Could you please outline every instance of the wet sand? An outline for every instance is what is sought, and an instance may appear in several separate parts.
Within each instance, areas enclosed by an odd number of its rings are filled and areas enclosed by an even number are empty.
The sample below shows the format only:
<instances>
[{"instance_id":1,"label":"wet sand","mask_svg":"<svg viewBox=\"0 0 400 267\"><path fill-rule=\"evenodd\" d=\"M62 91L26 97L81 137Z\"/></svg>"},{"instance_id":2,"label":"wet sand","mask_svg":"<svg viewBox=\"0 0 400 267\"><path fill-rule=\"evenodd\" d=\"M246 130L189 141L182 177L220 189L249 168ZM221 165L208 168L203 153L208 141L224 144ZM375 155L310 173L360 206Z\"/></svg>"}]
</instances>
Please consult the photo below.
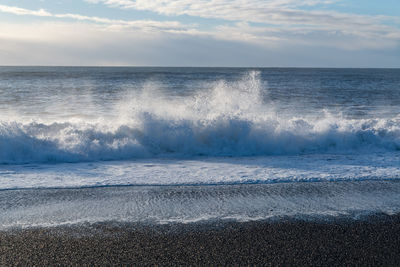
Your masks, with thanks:
<instances>
[{"instance_id":1,"label":"wet sand","mask_svg":"<svg viewBox=\"0 0 400 267\"><path fill-rule=\"evenodd\" d=\"M374 215L357 220L337 219L326 221L313 221L286 219L271 221L243 222L220 222L156 225L109 223L63 227L0 231L0 265L127 265L235 265L343 265L362 265L366 266L377 265L395 266L400 264L400 215L389 216L385 215Z\"/></svg>"}]
</instances>

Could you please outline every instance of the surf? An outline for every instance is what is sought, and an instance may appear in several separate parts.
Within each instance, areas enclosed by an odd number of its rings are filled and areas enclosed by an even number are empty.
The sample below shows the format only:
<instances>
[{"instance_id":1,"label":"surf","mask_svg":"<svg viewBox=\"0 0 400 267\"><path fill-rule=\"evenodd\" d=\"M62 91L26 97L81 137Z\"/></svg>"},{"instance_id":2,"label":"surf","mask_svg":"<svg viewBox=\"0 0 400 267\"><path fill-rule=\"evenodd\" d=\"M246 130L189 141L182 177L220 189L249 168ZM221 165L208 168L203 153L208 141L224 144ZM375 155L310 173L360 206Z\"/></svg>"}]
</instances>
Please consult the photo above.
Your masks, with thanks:
<instances>
[{"instance_id":1,"label":"surf","mask_svg":"<svg viewBox=\"0 0 400 267\"><path fill-rule=\"evenodd\" d=\"M283 155L306 155L330 153L371 153L400 151L400 117L352 119L321 109L320 113L315 115L280 113L275 102L268 98L268 90L258 71L249 71L236 81L218 80L208 89L177 97L171 97L155 84L151 82L144 84L141 90L127 90L124 95L106 114L102 113L94 119L85 117L84 108L79 118L51 117L44 116L27 119L17 115L9 118L1 117L0 128L0 164L7 164L86 162L158 158L231 157L241 157Z\"/></svg>"}]
</instances>

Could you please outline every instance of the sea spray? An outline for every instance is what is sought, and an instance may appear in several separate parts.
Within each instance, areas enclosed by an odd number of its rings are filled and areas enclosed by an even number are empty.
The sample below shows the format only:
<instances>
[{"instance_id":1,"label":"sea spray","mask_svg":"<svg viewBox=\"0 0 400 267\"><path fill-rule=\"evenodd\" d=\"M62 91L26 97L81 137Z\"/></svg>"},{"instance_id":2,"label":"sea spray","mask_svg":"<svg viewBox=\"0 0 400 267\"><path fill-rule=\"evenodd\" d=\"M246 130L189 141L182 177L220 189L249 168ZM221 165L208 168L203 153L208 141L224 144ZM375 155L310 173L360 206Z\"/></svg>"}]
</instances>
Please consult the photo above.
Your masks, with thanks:
<instances>
[{"instance_id":1,"label":"sea spray","mask_svg":"<svg viewBox=\"0 0 400 267\"><path fill-rule=\"evenodd\" d=\"M349 119L326 112L317 117L313 117L300 114L284 115L279 113L274 102L270 99L266 99L268 92L257 71L250 71L237 81L229 81L221 80L214 82L213 86L186 96L171 98L151 82L145 84L142 90L130 92L110 110L107 116L99 116L96 120L88 119L49 118L43 117L26 121L16 118L12 121L3 121L0 125L0 163L13 164L39 162L72 162L132 159L136 158L171 157L188 158L200 156L227 156L231 157L336 153L367 153L400 150L400 117L385 118Z\"/></svg>"}]
</instances>

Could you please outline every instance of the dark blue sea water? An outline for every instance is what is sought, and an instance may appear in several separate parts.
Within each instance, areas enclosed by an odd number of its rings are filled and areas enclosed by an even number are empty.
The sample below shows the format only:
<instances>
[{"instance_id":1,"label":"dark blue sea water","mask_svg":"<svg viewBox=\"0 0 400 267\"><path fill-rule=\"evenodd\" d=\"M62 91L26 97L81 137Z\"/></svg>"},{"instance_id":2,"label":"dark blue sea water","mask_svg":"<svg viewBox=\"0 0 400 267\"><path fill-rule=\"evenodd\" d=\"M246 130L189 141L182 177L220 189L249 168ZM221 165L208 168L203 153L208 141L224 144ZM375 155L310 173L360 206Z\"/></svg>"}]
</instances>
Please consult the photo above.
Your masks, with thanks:
<instances>
[{"instance_id":1,"label":"dark blue sea water","mask_svg":"<svg viewBox=\"0 0 400 267\"><path fill-rule=\"evenodd\" d=\"M233 186L274 184L278 183L295 185L300 182L364 182L363 188L372 181L397 181L400 177L400 69L352 69L232 68L44 67L0 67L0 190L14 190L34 189L53 190L124 186L192 186L200 188L209 185ZM263 218L265 194L257 195L236 193L245 197L245 206L227 207L210 215L187 215L186 221L222 216L230 218L251 206L262 213L246 214L243 218ZM394 211L400 206L398 198L376 200L375 195L363 204L336 208L342 212L382 202L377 210ZM24 212L4 209L10 219L0 223L11 225L16 221L24 221ZM315 213L334 213L335 208L314 208ZM132 218L121 212L106 219ZM173 217L179 221L180 217L173 212L163 219L169 220ZM213 194L209 202L203 199L203 203L219 203ZM58 222L86 220L79 217ZM95 221L101 217L96 211L93 216ZM197 188L207 196L207 190ZM268 205L277 200L271 197Z\"/></svg>"}]
</instances>

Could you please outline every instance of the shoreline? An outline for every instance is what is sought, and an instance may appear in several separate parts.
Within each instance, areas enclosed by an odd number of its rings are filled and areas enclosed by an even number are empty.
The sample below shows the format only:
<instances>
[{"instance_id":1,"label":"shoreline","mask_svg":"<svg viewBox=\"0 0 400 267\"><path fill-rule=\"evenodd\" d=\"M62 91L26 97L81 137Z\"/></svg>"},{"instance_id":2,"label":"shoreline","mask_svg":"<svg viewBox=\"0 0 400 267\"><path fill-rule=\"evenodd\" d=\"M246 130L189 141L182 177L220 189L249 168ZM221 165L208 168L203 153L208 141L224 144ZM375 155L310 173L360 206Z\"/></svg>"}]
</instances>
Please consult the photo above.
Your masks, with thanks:
<instances>
[{"instance_id":1,"label":"shoreline","mask_svg":"<svg viewBox=\"0 0 400 267\"><path fill-rule=\"evenodd\" d=\"M280 219L246 222L218 221L183 224L179 223L161 224L119 223L113 222L44 228L16 229L0 231L0 265L137 265L256 265L378 265L392 266L400 264L400 215L373 214L357 220L340 217L329 221L317 220L303 220L284 217Z\"/></svg>"},{"instance_id":2,"label":"shoreline","mask_svg":"<svg viewBox=\"0 0 400 267\"><path fill-rule=\"evenodd\" d=\"M327 218L348 217L356 219L373 213L392 214L400 213L400 181L324 182L312 183L282 183L272 184L208 186L182 186L160 187L149 186L141 187L118 187L63 189L49 189L0 191L0 231L16 227L22 228L40 226L49 227L53 226L72 225L78 223L92 223L112 221L122 221L136 223L190 223L205 220L230 220L245 221L255 219L260 220L274 218L281 218L287 216L294 218L298 217L313 220L317 217Z\"/></svg>"}]
</instances>

